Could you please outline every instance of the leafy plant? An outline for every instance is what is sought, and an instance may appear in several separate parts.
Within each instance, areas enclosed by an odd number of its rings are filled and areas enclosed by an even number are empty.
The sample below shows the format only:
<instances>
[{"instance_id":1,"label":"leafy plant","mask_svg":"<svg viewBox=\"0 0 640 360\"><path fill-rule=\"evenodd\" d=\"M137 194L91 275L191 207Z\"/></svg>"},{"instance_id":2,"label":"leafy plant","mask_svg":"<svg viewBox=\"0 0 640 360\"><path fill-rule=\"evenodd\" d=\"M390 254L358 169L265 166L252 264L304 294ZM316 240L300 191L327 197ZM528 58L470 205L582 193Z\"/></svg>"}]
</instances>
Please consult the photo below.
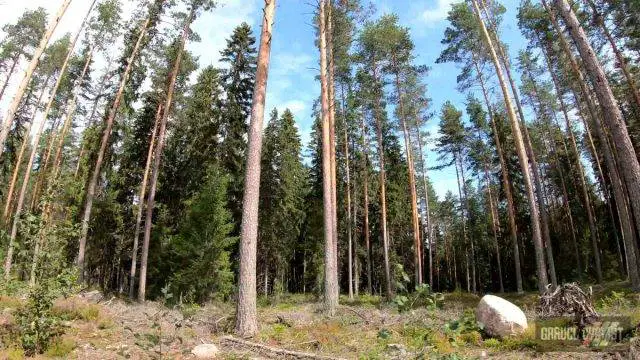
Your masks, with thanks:
<instances>
[{"instance_id":1,"label":"leafy plant","mask_svg":"<svg viewBox=\"0 0 640 360\"><path fill-rule=\"evenodd\" d=\"M482 325L476 321L476 317L472 309L466 309L459 319L458 319L447 322L444 326L444 332L448 337L450 342L455 346L470 343L479 344L482 339L480 333L483 329Z\"/></svg>"},{"instance_id":2,"label":"leafy plant","mask_svg":"<svg viewBox=\"0 0 640 360\"><path fill-rule=\"evenodd\" d=\"M627 298L625 293L623 292L612 291L611 294L603 298L598 301L598 308L605 310L619 310L619 309L631 307L631 301Z\"/></svg>"},{"instance_id":3,"label":"leafy plant","mask_svg":"<svg viewBox=\"0 0 640 360\"><path fill-rule=\"evenodd\" d=\"M51 311L55 297L54 293L50 287L49 282L44 282L41 284L35 285L30 292L26 307L20 308L17 314L17 322L20 334L20 341L25 354L29 356L46 351L52 339L61 334L61 328L58 323L58 319L52 315Z\"/></svg>"},{"instance_id":4,"label":"leafy plant","mask_svg":"<svg viewBox=\"0 0 640 360\"><path fill-rule=\"evenodd\" d=\"M398 312L404 312L413 309L418 306L423 306L430 310L433 310L442 305L444 299L444 295L436 292L432 292L430 287L427 283L416 286L414 293L408 294L399 294L394 297L393 301L398 308Z\"/></svg>"}]
</instances>

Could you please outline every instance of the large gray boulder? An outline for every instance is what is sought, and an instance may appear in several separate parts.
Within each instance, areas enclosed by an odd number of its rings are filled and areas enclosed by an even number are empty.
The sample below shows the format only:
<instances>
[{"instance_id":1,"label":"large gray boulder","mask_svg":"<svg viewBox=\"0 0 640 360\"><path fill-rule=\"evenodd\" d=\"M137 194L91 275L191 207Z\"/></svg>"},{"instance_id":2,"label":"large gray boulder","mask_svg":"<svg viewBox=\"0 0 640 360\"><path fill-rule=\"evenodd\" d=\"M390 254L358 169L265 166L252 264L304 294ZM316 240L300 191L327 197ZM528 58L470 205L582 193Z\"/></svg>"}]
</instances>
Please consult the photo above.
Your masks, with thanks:
<instances>
[{"instance_id":1,"label":"large gray boulder","mask_svg":"<svg viewBox=\"0 0 640 360\"><path fill-rule=\"evenodd\" d=\"M516 305L500 297L492 295L485 295L480 301L476 309L476 320L484 326L484 329L489 335L497 337L503 337L515 335L523 333L528 328L526 316L523 311Z\"/></svg>"}]
</instances>

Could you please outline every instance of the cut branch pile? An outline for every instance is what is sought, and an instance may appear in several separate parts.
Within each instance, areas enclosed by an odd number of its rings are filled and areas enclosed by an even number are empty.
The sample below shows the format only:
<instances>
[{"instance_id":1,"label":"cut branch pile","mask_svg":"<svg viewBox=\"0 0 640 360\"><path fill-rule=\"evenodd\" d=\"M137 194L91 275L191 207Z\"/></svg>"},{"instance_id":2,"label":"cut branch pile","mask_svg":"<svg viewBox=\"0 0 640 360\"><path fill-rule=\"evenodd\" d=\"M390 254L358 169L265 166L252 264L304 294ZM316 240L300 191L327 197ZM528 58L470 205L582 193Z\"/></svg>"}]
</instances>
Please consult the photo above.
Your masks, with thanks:
<instances>
[{"instance_id":1,"label":"cut branch pile","mask_svg":"<svg viewBox=\"0 0 640 360\"><path fill-rule=\"evenodd\" d=\"M558 286L554 291L549 285L544 294L540 296L540 301L537 310L538 315L542 318L558 317L560 316L573 315L577 326L581 329L587 324L591 324L600 317L594 308L590 296L575 283L568 283Z\"/></svg>"}]
</instances>

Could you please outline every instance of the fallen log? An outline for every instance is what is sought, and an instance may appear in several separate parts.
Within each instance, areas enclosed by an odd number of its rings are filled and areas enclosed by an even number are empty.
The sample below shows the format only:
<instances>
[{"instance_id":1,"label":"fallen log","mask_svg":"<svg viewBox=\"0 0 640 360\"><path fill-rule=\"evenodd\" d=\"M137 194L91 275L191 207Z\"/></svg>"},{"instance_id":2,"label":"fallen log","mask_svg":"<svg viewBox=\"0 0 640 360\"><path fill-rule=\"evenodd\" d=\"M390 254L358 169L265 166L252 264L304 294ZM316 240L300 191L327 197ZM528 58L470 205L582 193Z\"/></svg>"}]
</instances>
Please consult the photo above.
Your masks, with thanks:
<instances>
[{"instance_id":1,"label":"fallen log","mask_svg":"<svg viewBox=\"0 0 640 360\"><path fill-rule=\"evenodd\" d=\"M249 341L231 336L222 336L221 341L228 344L228 345L248 348L254 351L265 355L276 356L279 358L305 359L312 360L342 360L344 359L328 356L301 352L283 349L269 346L262 344Z\"/></svg>"}]
</instances>

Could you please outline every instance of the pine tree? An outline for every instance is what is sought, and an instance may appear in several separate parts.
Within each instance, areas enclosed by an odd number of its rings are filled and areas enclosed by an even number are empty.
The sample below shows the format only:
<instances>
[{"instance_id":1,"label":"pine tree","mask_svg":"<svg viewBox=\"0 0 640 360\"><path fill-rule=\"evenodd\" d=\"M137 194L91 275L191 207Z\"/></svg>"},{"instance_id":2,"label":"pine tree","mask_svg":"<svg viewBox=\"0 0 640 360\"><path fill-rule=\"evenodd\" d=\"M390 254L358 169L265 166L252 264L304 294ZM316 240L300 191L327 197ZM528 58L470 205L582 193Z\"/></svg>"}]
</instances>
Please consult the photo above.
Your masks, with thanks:
<instances>
[{"instance_id":1,"label":"pine tree","mask_svg":"<svg viewBox=\"0 0 640 360\"><path fill-rule=\"evenodd\" d=\"M241 221L242 205L242 193L243 185L242 180L245 173L245 161L247 146L245 138L247 134L247 120L250 116L257 63L255 44L255 39L248 24L244 23L235 28L231 36L227 41L227 46L221 53L221 62L228 64L229 68L223 72L221 78L226 95L226 99L223 104L223 111L221 115L223 136L220 155L222 166L231 178L229 185L229 205L238 230Z\"/></svg>"}]
</instances>

